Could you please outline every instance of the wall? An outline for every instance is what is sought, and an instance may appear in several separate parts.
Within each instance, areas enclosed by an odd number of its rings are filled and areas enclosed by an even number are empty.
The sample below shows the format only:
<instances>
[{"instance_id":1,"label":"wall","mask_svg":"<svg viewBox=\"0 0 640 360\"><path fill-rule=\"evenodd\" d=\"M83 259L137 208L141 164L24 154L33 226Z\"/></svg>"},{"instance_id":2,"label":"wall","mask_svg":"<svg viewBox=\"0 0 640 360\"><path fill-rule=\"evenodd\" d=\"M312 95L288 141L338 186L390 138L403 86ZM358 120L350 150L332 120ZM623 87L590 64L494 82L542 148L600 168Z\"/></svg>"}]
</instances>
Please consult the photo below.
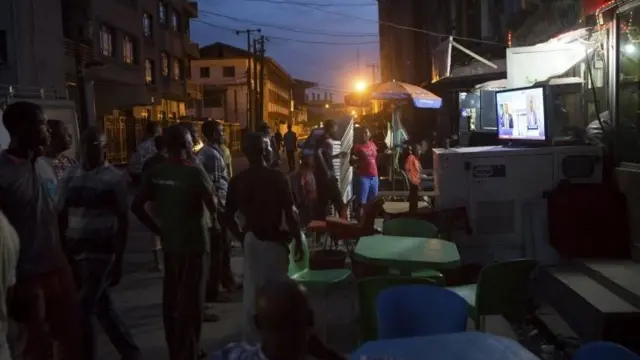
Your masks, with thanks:
<instances>
[{"instance_id":1,"label":"wall","mask_svg":"<svg viewBox=\"0 0 640 360\"><path fill-rule=\"evenodd\" d=\"M201 116L216 119L222 119L232 123L238 123L242 129L245 127L247 122L247 104L248 98L246 80L246 68L248 60L243 58L233 58L231 59L207 59L193 60L191 63L191 76L190 83L199 87L210 86L220 87L221 89L226 88L224 102L227 105L215 108L202 108ZM223 68L231 66L235 67L235 76L232 78L223 76ZM209 77L202 77L200 68L209 68Z\"/></svg>"},{"instance_id":2,"label":"wall","mask_svg":"<svg viewBox=\"0 0 640 360\"><path fill-rule=\"evenodd\" d=\"M8 63L4 66L0 65L0 84L42 87L51 87L62 88L66 85L65 73L64 42L62 30L62 17L60 0L2 0L0 4L0 29L6 30Z\"/></svg>"}]
</instances>

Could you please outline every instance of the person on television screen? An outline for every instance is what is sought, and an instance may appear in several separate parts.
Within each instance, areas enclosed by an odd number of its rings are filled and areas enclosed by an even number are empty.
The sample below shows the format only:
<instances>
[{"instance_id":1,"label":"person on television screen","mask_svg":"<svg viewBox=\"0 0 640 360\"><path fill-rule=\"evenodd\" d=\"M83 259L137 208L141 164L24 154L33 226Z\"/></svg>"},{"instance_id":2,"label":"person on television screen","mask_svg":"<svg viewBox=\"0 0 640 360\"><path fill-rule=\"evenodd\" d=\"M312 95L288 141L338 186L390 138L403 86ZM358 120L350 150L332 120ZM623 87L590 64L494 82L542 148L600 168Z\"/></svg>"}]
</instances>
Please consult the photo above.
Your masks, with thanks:
<instances>
[{"instance_id":1,"label":"person on television screen","mask_svg":"<svg viewBox=\"0 0 640 360\"><path fill-rule=\"evenodd\" d=\"M513 117L511 113L509 111L509 107L507 103L503 103L505 104L502 104L502 109L501 124L503 128L506 128L513 129Z\"/></svg>"},{"instance_id":2,"label":"person on television screen","mask_svg":"<svg viewBox=\"0 0 640 360\"><path fill-rule=\"evenodd\" d=\"M532 95L529 99L528 109L527 114L527 122L529 126L530 127L534 127L534 128L538 126L538 117L537 113L535 109L535 105L533 96Z\"/></svg>"}]
</instances>

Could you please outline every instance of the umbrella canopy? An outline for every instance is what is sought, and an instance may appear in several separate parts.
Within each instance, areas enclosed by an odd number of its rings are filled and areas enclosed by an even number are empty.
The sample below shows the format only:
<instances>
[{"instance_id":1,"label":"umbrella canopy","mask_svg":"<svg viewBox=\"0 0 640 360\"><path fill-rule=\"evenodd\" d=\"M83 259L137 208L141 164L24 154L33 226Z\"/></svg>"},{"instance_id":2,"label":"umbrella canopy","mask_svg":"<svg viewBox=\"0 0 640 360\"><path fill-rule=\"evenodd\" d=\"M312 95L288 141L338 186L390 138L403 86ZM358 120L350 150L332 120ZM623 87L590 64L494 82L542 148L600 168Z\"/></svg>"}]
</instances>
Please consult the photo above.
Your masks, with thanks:
<instances>
[{"instance_id":1,"label":"umbrella canopy","mask_svg":"<svg viewBox=\"0 0 640 360\"><path fill-rule=\"evenodd\" d=\"M374 100L411 100L416 107L421 108L440 108L442 104L442 99L432 93L417 86L401 82L392 81L375 86L372 90L371 98Z\"/></svg>"}]
</instances>

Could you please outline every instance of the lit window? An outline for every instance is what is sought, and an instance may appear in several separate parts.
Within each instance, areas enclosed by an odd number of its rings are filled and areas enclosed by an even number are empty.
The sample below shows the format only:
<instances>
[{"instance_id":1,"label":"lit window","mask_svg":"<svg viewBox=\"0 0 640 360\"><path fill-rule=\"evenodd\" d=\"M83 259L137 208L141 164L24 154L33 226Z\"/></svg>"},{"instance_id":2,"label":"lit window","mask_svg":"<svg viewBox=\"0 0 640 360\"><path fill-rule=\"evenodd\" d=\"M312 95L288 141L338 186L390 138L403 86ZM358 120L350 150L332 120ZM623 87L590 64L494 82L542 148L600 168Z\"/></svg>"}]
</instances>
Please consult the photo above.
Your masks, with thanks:
<instances>
[{"instance_id":1,"label":"lit window","mask_svg":"<svg viewBox=\"0 0 640 360\"><path fill-rule=\"evenodd\" d=\"M181 63L179 59L174 58L172 64L173 69L172 70L173 74L173 78L176 80L180 80L181 78Z\"/></svg>"},{"instance_id":2,"label":"lit window","mask_svg":"<svg viewBox=\"0 0 640 360\"><path fill-rule=\"evenodd\" d=\"M154 82L154 65L153 60L149 59L145 59L145 82L148 84L153 84Z\"/></svg>"},{"instance_id":3,"label":"lit window","mask_svg":"<svg viewBox=\"0 0 640 360\"><path fill-rule=\"evenodd\" d=\"M101 50L103 55L111 57L113 56L113 33L112 29L105 25L102 25L100 32Z\"/></svg>"},{"instance_id":4,"label":"lit window","mask_svg":"<svg viewBox=\"0 0 640 360\"><path fill-rule=\"evenodd\" d=\"M144 36L148 38L152 38L152 17L153 16L148 13L144 13L143 16L143 30Z\"/></svg>"},{"instance_id":5,"label":"lit window","mask_svg":"<svg viewBox=\"0 0 640 360\"><path fill-rule=\"evenodd\" d=\"M169 75L169 59L168 54L163 52L162 54L161 52L161 59L162 75L166 77L170 76Z\"/></svg>"},{"instance_id":6,"label":"lit window","mask_svg":"<svg viewBox=\"0 0 640 360\"><path fill-rule=\"evenodd\" d=\"M160 23L165 24L167 23L167 5L161 2L159 4L159 19Z\"/></svg>"},{"instance_id":7,"label":"lit window","mask_svg":"<svg viewBox=\"0 0 640 360\"><path fill-rule=\"evenodd\" d=\"M134 45L132 40L130 36L125 35L123 39L123 58L124 62L128 64L132 64L135 62Z\"/></svg>"},{"instance_id":8,"label":"lit window","mask_svg":"<svg viewBox=\"0 0 640 360\"><path fill-rule=\"evenodd\" d=\"M172 30L177 31L179 30L179 13L174 9L173 8L171 19L171 26Z\"/></svg>"}]
</instances>

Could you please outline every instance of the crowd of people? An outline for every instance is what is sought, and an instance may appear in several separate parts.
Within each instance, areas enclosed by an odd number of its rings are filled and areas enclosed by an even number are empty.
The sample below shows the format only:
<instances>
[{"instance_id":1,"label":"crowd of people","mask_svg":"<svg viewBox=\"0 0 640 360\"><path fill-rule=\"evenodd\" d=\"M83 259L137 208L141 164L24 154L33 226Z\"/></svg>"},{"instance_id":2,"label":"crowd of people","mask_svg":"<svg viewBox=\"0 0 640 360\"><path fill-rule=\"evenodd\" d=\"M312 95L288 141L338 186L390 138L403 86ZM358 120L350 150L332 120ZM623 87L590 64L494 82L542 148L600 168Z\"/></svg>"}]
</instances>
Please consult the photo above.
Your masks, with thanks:
<instances>
[{"instance_id":1,"label":"crowd of people","mask_svg":"<svg viewBox=\"0 0 640 360\"><path fill-rule=\"evenodd\" d=\"M302 359L307 354L320 359L343 359L341 355L330 349L312 334L313 318L304 290L288 278L289 248L298 260L303 254L303 236L298 207L301 201L294 196L288 176L273 166L277 148L283 143L290 169L294 171L296 134L290 130L277 142L266 123L258 127L258 131L244 135L243 152L249 162L249 167L232 176L231 162L222 124L213 120L202 123L203 146L196 146L198 141L194 125L178 124L163 128L151 122L147 129L148 138L139 145L130 162L128 175L107 162L107 136L97 128L92 127L83 132L79 140L79 162L65 154L74 144L64 122L46 119L42 108L30 102L15 102L5 109L2 121L11 137L10 147L0 154L0 293L7 301L0 301L0 359L44 360L48 359L89 360L99 358L94 320L98 322L123 360L139 359L142 351L114 305L110 289L121 281L129 231L129 210L152 234L150 245L154 258L153 270L163 271L162 315L169 358L173 360L188 360L206 357L199 344L202 321L218 321L212 304L224 298L221 288L229 292L243 290L243 341L212 355L216 359ZM331 165L334 156L328 145L335 134L335 123L326 122L324 137L318 142L316 156L308 161L320 165L309 168L315 183L314 215L325 217L328 203L345 212ZM241 242L244 253L243 284L237 284L230 267L230 239ZM129 199L132 183L136 191L131 205Z\"/></svg>"}]
</instances>

